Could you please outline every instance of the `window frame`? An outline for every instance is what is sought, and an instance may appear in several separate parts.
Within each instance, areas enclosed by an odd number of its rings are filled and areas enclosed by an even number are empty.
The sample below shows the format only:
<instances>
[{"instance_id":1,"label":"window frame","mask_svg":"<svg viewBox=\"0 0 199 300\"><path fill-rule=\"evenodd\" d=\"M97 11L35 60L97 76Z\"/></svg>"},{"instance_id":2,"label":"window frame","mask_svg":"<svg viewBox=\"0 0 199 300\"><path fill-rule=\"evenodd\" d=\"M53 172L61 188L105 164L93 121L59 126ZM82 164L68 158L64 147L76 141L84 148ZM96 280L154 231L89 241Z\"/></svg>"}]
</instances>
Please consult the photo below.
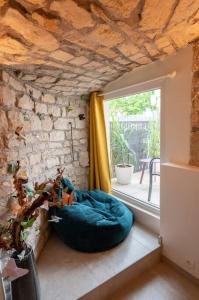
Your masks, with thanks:
<instances>
[{"instance_id":1,"label":"window frame","mask_svg":"<svg viewBox=\"0 0 199 300\"><path fill-rule=\"evenodd\" d=\"M165 100L164 102L165 94L165 78L155 79L149 82L145 82L135 83L134 85L123 88L120 90L108 92L108 96L104 95L105 119L106 124L107 136L108 141L110 136L108 126L107 127L108 121L108 114L106 106L108 102L116 98L128 96L158 89L160 89L160 165L165 162L165 141L164 143L165 137L165 119L164 115L165 107L164 108ZM154 214L154 216L159 218L160 214L161 204L161 191L160 194L160 207L151 204L135 198L131 196L118 191L113 189L112 193L131 207L133 207L139 210L144 213L145 212L149 213ZM108 143L109 158L110 156L110 143ZM161 189L161 176L160 178L160 191Z\"/></svg>"}]
</instances>

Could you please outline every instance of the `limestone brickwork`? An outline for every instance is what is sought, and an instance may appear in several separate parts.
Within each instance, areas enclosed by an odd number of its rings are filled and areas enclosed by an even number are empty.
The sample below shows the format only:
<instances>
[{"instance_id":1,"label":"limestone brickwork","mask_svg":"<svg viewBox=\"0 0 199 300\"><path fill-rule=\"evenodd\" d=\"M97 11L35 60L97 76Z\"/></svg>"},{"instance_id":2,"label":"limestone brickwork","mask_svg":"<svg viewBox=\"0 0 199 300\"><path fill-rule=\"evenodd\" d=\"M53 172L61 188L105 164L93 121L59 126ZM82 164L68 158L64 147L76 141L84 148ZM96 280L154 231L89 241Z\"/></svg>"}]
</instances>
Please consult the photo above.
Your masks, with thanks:
<instances>
[{"instance_id":1,"label":"limestone brickwork","mask_svg":"<svg viewBox=\"0 0 199 300\"><path fill-rule=\"evenodd\" d=\"M57 95L77 95L100 89L106 84L125 73L133 69L160 59L177 51L199 37L199 9L197 0L169 0L165 1L155 0L118 0L100 0L96 1L88 0L43 0L39 1L27 0L19 0L15 1L1 0L0 5L0 66L15 69L19 78L26 83L30 83L36 87Z\"/></svg>"},{"instance_id":2,"label":"limestone brickwork","mask_svg":"<svg viewBox=\"0 0 199 300\"><path fill-rule=\"evenodd\" d=\"M190 157L190 162L192 165L199 166L199 41L198 41L194 43L193 48L193 65L192 72L193 70L192 89L192 104L191 123L192 130L191 134L191 138Z\"/></svg>"},{"instance_id":3,"label":"limestone brickwork","mask_svg":"<svg viewBox=\"0 0 199 300\"><path fill-rule=\"evenodd\" d=\"M0 73L1 77L0 86L0 214L2 215L6 210L7 201L9 194L13 191L12 176L7 173L8 164L11 160L15 161L20 160L22 165L28 168L30 176L32 182L41 182L52 176L56 175L56 171L58 167L65 167L64 175L71 179L77 188L83 189L87 188L88 178L88 165L87 124L88 120L87 111L87 102L81 99L77 96L56 96L49 93L44 93L38 89L34 88L16 77L14 73L9 73L4 71ZM40 241L38 246L40 250L48 234L48 223L41 221L46 219L46 215L43 211L42 220L37 221L42 223L41 230L41 234L36 238L33 234L34 246L37 244L38 237ZM26 142L18 140L15 131L18 126L23 126L22 133L26 138ZM80 120L78 114L85 114L86 120ZM72 107L72 111L68 112L66 107L70 104ZM73 137L71 140L71 123L73 130ZM73 154L72 151L72 140L73 142Z\"/></svg>"}]
</instances>

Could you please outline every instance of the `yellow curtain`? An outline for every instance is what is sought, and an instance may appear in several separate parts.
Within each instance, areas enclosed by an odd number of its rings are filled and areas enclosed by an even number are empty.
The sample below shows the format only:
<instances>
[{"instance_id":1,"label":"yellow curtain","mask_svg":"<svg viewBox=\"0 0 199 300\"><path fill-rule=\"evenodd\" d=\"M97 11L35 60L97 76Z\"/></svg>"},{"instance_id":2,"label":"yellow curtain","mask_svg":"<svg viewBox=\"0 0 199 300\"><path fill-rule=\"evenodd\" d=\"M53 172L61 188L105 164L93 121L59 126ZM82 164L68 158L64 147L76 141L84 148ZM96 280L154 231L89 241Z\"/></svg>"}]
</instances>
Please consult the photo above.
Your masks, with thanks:
<instances>
[{"instance_id":1,"label":"yellow curtain","mask_svg":"<svg viewBox=\"0 0 199 300\"><path fill-rule=\"evenodd\" d=\"M105 124L104 109L103 104L104 96L98 96L96 92L93 92L90 97L90 147L89 151L90 159L90 172L89 177L90 189L100 189L108 193L111 193L111 182L109 162L108 153L107 140Z\"/></svg>"}]
</instances>

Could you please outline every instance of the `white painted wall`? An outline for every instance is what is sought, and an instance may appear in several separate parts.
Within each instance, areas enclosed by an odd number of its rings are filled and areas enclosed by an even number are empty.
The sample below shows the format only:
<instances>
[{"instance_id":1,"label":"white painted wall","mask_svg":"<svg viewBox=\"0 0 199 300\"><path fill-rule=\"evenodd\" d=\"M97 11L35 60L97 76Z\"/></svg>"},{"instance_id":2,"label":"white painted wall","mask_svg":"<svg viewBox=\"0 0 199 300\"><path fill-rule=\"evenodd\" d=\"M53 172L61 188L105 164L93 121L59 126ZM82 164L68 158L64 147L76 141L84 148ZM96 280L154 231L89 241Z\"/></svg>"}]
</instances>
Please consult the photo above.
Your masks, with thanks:
<instances>
[{"instance_id":1,"label":"white painted wall","mask_svg":"<svg viewBox=\"0 0 199 300\"><path fill-rule=\"evenodd\" d=\"M163 237L163 254L184 269L199 279L199 199L199 168L195 167L171 164L163 164L161 167L162 184L161 189L161 201L160 226L161 234Z\"/></svg>"},{"instance_id":2,"label":"white painted wall","mask_svg":"<svg viewBox=\"0 0 199 300\"><path fill-rule=\"evenodd\" d=\"M199 228L199 168L195 168L187 165L189 161L191 122L190 116L191 107L192 51L191 47L188 47L169 57L162 61L154 63L131 72L111 83L104 89L105 93L113 92L105 97L108 99L112 99L119 96L127 95L144 90L160 87L162 91L161 100L161 161L170 163L161 165L161 185L160 214L160 233L163 238L163 254L178 265L198 278L199 278L199 236L198 232ZM144 83L138 86L130 86L137 83L147 81L172 72L174 69L178 73L174 79L155 80L149 83ZM123 89L119 92L114 91L121 88Z\"/></svg>"}]
</instances>

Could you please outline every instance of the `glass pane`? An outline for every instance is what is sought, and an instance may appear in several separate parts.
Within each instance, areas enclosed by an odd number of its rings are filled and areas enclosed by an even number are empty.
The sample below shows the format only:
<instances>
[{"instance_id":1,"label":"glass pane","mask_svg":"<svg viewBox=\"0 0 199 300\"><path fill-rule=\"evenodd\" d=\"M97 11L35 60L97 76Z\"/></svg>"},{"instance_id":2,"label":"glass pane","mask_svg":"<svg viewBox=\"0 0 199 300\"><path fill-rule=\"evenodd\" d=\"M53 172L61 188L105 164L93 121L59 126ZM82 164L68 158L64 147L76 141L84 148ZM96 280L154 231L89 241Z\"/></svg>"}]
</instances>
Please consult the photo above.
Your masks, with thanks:
<instances>
[{"instance_id":1,"label":"glass pane","mask_svg":"<svg viewBox=\"0 0 199 300\"><path fill-rule=\"evenodd\" d=\"M111 169L112 179L112 188L138 199L159 207L160 166L160 89L145 92L126 97L115 99L109 102L109 125Z\"/></svg>"}]
</instances>

